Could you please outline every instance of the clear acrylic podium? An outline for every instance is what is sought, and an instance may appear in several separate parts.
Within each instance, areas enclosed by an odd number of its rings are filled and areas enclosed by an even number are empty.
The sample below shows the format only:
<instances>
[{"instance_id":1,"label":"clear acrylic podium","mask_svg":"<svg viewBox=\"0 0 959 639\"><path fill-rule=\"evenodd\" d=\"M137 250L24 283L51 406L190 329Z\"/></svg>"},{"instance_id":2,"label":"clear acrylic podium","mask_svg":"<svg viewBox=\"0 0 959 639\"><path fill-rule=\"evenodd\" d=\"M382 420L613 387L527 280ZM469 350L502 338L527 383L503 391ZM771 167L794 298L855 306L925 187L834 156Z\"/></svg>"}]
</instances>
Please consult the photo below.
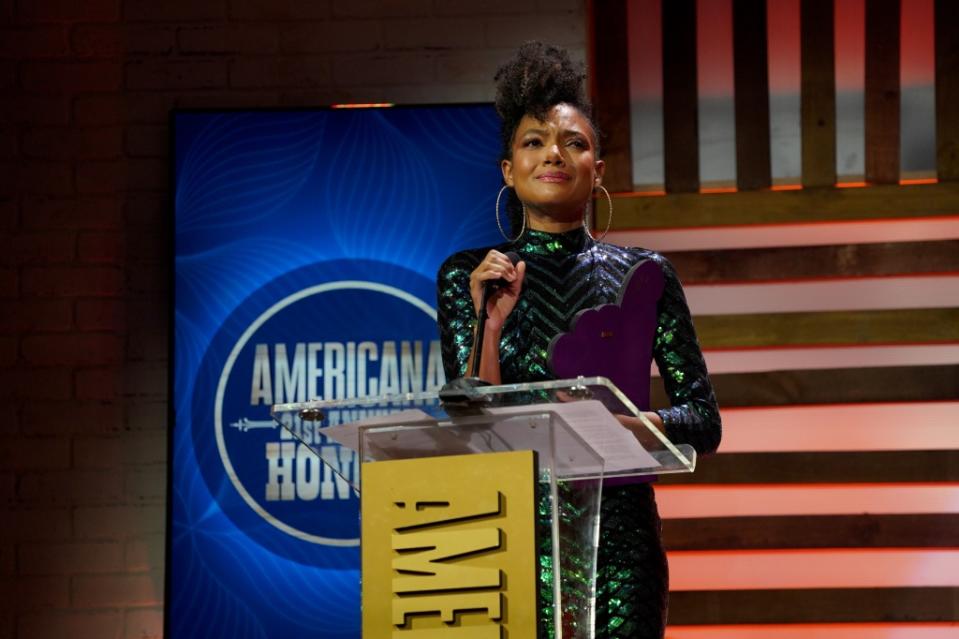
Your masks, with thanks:
<instances>
[{"instance_id":1,"label":"clear acrylic podium","mask_svg":"<svg viewBox=\"0 0 959 639\"><path fill-rule=\"evenodd\" d=\"M536 620L538 637L594 637L596 553L599 539L599 509L603 480L694 471L696 454L690 446L673 444L605 377L582 378L500 386L483 386L459 391L455 396L424 392L388 396L274 405L271 416L319 455L317 438L302 438L302 432L315 432L356 451L362 464L456 455L490 454L520 450L534 450L537 457L536 550L539 566ZM344 473L341 478L363 496L358 474Z\"/></svg>"}]
</instances>

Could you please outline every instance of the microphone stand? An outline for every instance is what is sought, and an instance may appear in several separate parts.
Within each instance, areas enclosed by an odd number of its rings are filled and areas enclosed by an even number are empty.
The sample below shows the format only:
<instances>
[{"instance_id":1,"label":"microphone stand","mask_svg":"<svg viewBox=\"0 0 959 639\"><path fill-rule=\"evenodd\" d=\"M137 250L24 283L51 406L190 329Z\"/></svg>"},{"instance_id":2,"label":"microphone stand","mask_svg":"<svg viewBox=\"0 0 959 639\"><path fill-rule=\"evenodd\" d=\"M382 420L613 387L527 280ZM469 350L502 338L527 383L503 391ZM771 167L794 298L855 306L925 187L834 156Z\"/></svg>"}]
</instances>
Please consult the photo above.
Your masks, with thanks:
<instances>
[{"instance_id":1,"label":"microphone stand","mask_svg":"<svg viewBox=\"0 0 959 639\"><path fill-rule=\"evenodd\" d=\"M480 367L483 344L485 337L485 327L488 316L487 303L493 287L488 285L484 287L481 308L479 314L476 333L474 341L474 354L469 376L457 378L446 383L440 391L439 396L442 404L448 408L453 407L462 408L488 402L489 398L479 395L475 392L475 388L492 385L487 381L482 379L478 376Z\"/></svg>"}]
</instances>

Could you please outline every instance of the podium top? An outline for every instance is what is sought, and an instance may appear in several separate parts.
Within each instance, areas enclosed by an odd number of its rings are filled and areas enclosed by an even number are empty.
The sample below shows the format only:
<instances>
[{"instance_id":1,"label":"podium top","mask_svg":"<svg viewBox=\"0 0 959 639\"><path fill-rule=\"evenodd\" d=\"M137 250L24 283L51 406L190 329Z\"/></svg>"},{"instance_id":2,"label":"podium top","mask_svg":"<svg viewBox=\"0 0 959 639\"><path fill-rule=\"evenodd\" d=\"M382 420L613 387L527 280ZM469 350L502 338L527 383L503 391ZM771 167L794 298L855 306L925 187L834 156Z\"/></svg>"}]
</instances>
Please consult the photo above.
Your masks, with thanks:
<instances>
[{"instance_id":1,"label":"podium top","mask_svg":"<svg viewBox=\"0 0 959 639\"><path fill-rule=\"evenodd\" d=\"M510 418L549 414L554 422L574 432L606 462L605 477L691 472L695 469L696 455L691 446L671 443L611 381L603 377L580 377L572 379L466 388L452 397L447 393L419 392L368 397L322 400L274 405L271 411L273 418L307 445L315 445L329 438L323 433L336 434L334 441L359 450L356 433L387 429L407 429L418 427L474 428L480 422L492 423ZM642 449L631 459L623 459L622 452L635 443L629 438L624 442L617 425L630 431ZM583 405L578 411L575 402L589 402L593 407ZM377 460L366 452L363 461ZM343 428L346 424L355 424L355 429Z\"/></svg>"}]
</instances>

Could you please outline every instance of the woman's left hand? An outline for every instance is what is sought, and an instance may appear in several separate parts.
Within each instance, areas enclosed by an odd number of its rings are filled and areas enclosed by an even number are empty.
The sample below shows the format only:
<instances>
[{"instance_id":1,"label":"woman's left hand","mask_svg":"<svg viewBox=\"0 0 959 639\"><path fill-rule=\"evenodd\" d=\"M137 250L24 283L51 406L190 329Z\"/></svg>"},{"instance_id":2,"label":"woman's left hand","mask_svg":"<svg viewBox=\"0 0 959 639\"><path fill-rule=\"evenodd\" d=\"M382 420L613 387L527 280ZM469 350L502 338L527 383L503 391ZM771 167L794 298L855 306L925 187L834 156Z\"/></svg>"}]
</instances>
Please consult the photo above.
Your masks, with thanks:
<instances>
[{"instance_id":1,"label":"woman's left hand","mask_svg":"<svg viewBox=\"0 0 959 639\"><path fill-rule=\"evenodd\" d=\"M624 426L635 433L645 434L648 430L648 426L638 417L617 414L613 416ZM661 433L665 434L665 428L662 419L658 413L650 411L643 411L642 416L656 427Z\"/></svg>"}]
</instances>

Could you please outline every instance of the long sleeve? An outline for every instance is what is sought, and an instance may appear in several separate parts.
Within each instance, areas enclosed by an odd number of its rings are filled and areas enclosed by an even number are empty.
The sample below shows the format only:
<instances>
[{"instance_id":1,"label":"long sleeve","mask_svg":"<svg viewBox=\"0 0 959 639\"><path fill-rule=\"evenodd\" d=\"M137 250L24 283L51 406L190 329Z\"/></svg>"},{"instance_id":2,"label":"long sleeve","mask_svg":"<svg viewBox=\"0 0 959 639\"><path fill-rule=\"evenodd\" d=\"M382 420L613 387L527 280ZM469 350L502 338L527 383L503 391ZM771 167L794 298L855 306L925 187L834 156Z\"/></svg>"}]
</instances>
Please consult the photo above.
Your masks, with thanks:
<instances>
[{"instance_id":1,"label":"long sleeve","mask_svg":"<svg viewBox=\"0 0 959 639\"><path fill-rule=\"evenodd\" d=\"M657 411L663 420L668 438L673 442L691 444L699 454L714 452L718 447L721 437L721 420L717 403L707 372L706 365L697 339L683 290L674 268L665 258L659 258L665 278L665 287L658 305L658 322L654 344L653 353L672 407Z\"/></svg>"},{"instance_id":2,"label":"long sleeve","mask_svg":"<svg viewBox=\"0 0 959 639\"><path fill-rule=\"evenodd\" d=\"M468 252L461 252L453 255L442 264L437 275L437 319L439 327L444 368L447 379L451 380L465 375L469 358L473 345L473 334L476 318L469 287L470 274L479 262Z\"/></svg>"}]
</instances>

